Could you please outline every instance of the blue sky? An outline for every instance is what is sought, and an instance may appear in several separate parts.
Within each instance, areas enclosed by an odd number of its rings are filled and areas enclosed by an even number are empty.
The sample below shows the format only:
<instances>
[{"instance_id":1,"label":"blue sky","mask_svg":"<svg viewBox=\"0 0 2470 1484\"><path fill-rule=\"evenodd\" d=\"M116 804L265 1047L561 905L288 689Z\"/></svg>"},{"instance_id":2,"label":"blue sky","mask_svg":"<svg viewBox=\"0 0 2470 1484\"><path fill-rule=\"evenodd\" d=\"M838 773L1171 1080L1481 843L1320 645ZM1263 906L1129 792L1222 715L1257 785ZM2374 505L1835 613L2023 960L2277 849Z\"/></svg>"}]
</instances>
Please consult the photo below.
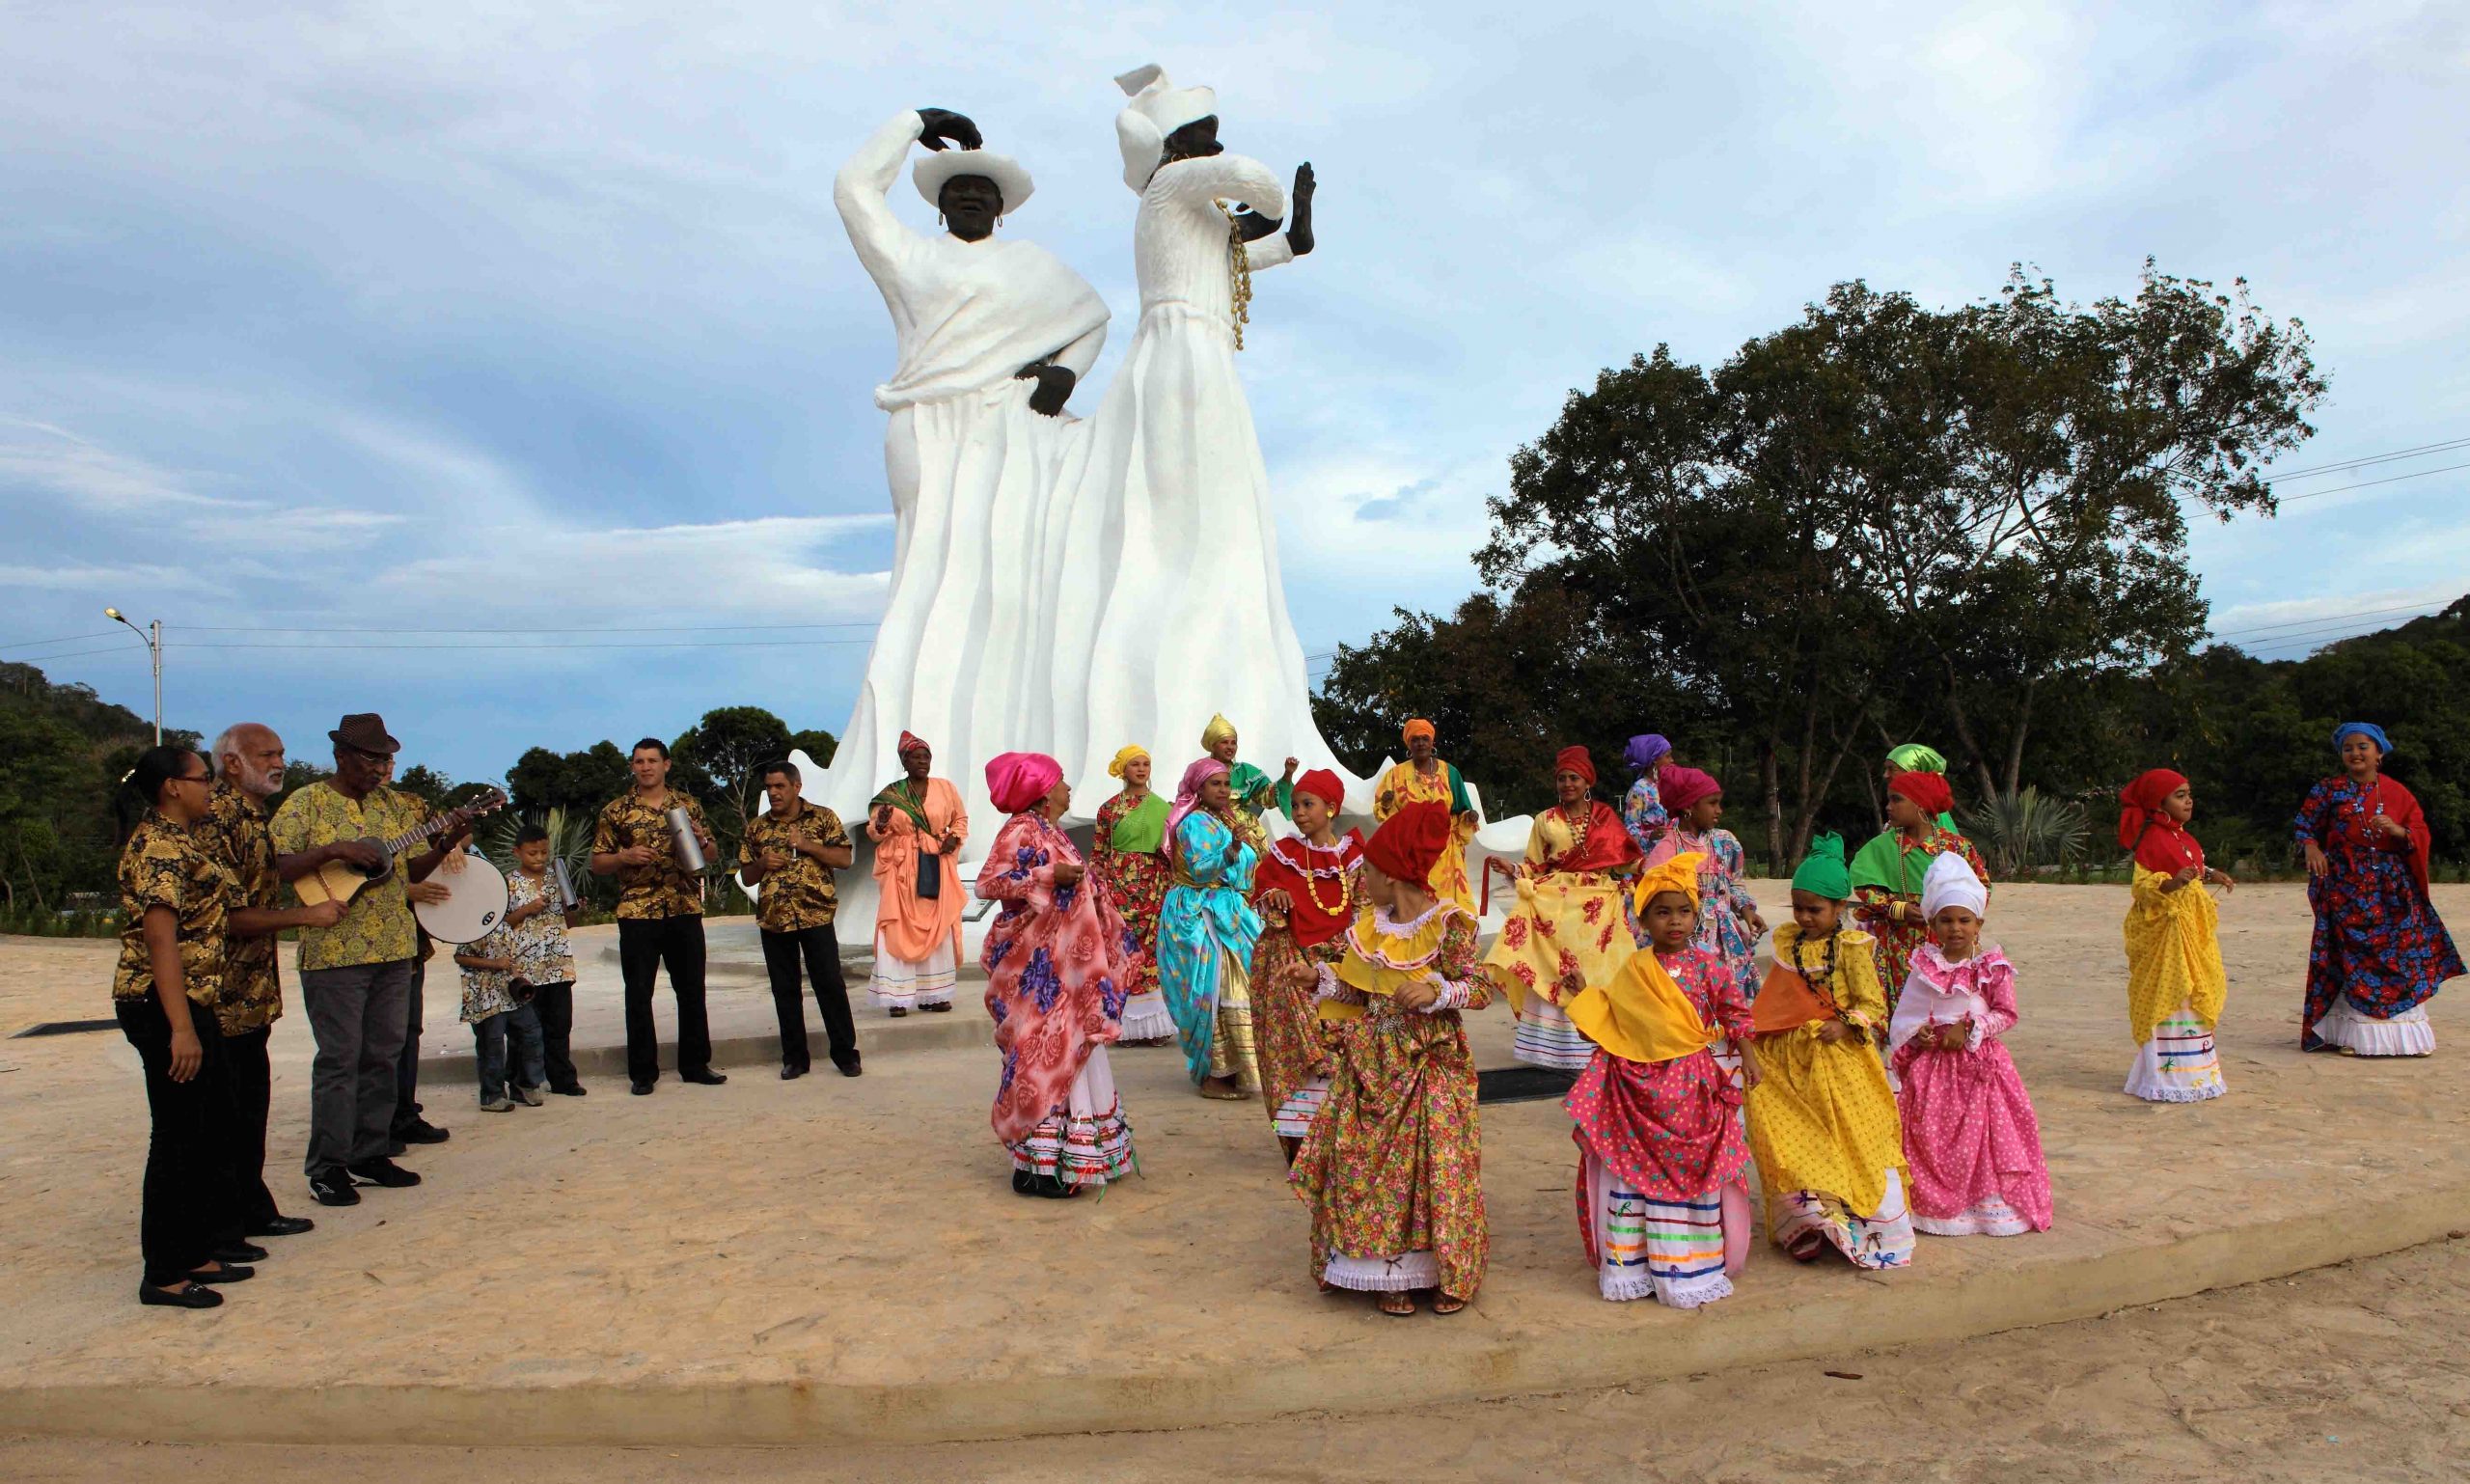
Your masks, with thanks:
<instances>
[{"instance_id":1,"label":"blue sky","mask_svg":"<svg viewBox=\"0 0 2470 1484\"><path fill-rule=\"evenodd\" d=\"M2080 299L2128 290L2147 253L2178 274L2248 281L2266 311L2306 320L2334 389L2294 469L2470 437L2470 203L2457 175L2470 25L2453 5L1854 7L1347 5L1296 11L1112 6L227 4L0 7L0 651L145 710L144 651L98 617L105 603L170 625L166 717L201 728L260 717L313 757L340 711L380 708L415 756L462 777L494 776L523 748L677 732L708 706L755 701L800 726L841 727L884 587L891 534L872 389L891 363L891 331L829 204L832 173L896 108L931 104L966 111L1037 177L1036 200L1005 225L1072 261L1117 310L1110 351L1074 404L1091 411L1131 332L1130 196L1117 179L1112 74L1147 60L1219 89L1228 144L1281 170L1315 163L1322 251L1261 278L1245 367L1276 494L1289 599L1307 652L1365 636L1392 608L1454 604L1511 450L1545 429L1570 388L1657 342L1710 364L1850 276L1949 304L1990 292L2021 259ZM2193 546L2219 631L2288 651L2457 596L2470 583L2470 472L2455 471L2294 503L2278 521L2198 528ZM2470 463L2469 448L2288 483L2285 495Z\"/></svg>"}]
</instances>

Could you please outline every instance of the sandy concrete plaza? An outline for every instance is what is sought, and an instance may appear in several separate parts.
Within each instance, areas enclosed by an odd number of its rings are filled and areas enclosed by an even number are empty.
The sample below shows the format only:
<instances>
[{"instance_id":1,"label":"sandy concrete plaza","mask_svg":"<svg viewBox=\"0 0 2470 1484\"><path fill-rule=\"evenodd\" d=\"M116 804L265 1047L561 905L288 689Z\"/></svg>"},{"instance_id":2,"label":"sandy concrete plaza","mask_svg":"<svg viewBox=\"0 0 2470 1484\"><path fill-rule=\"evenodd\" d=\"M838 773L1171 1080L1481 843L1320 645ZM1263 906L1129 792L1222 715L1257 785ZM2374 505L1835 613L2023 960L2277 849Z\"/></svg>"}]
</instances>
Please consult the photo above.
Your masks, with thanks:
<instances>
[{"instance_id":1,"label":"sandy concrete plaza","mask_svg":"<svg viewBox=\"0 0 2470 1484\"><path fill-rule=\"evenodd\" d=\"M286 1207L319 1217L213 1314L185 1315L135 1305L135 1204L146 1125L133 1055L115 1032L7 1041L0 1058L0 1432L272 1442L904 1443L1229 1423L1316 1410L1348 1413L1624 1385L2058 1323L2423 1243L2470 1225L2470 1166L2457 1111L2469 1086L2454 993L2433 1002L2440 1054L2420 1061L2301 1057L2294 1044L2308 917L2298 887L2257 886L2223 903L2232 999L2219 1035L2230 1098L2183 1108L2127 1099L2121 887L2001 887L1990 927L2017 963L2023 1023L2007 1038L2038 1104L2058 1195L2056 1231L2010 1241L1924 1239L1911 1271L1883 1277L1788 1262L1761 1242L1737 1298L1693 1314L1597 1300L1572 1218L1573 1143L1556 1102L1486 1106L1483 1132L1493 1266L1478 1304L1462 1316L1387 1320L1358 1298L1317 1296L1304 1267L1305 1212L1288 1194L1261 1107L1197 1100L1170 1049L1121 1049L1113 1064L1137 1135L1142 1173L1092 1200L1033 1202L1012 1196L984 1118L996 1069L970 995L952 1016L896 1028L861 1009L867 1076L780 1082L758 1065L711 1089L667 1082L648 1099L598 1075L590 1097L506 1114L479 1113L467 1081L432 1077L424 1099L454 1139L411 1160L427 1183L336 1212L313 1207L298 1174L309 1041L296 1013L280 1023L269 1176ZM0 941L0 1028L107 1013L108 944ZM614 1027L615 967L585 935L579 1036ZM769 1027L769 1003L750 980L716 991L715 1036ZM447 988L431 991L431 1052L469 1051ZM1472 1017L1481 1065L1509 1065L1506 1013ZM2470 922L2470 889L2444 887L2439 908Z\"/></svg>"}]
</instances>

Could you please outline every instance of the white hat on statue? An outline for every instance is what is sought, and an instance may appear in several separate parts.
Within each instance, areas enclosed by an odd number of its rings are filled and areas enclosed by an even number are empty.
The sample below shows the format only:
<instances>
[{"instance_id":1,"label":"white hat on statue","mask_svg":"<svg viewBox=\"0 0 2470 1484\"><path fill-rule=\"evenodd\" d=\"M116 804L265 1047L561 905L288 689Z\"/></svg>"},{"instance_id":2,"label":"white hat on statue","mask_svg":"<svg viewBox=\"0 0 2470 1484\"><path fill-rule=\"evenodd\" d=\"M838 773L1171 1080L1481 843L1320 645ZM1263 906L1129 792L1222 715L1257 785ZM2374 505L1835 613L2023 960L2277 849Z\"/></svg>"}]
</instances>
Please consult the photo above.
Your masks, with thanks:
<instances>
[{"instance_id":1,"label":"white hat on statue","mask_svg":"<svg viewBox=\"0 0 2470 1484\"><path fill-rule=\"evenodd\" d=\"M940 209L942 189L953 178L974 176L992 179L1000 192L1002 215L1016 212L1031 194L1034 186L1029 172L1010 157L986 151L950 148L924 155L913 169L913 180L924 201Z\"/></svg>"},{"instance_id":2,"label":"white hat on statue","mask_svg":"<svg viewBox=\"0 0 2470 1484\"><path fill-rule=\"evenodd\" d=\"M1115 82L1132 100L1117 116L1116 126L1125 168L1124 179L1135 192L1143 191L1164 159L1166 138L1179 128L1218 113L1215 91L1206 87L1182 89L1172 88L1161 67L1150 64L1117 76Z\"/></svg>"}]
</instances>

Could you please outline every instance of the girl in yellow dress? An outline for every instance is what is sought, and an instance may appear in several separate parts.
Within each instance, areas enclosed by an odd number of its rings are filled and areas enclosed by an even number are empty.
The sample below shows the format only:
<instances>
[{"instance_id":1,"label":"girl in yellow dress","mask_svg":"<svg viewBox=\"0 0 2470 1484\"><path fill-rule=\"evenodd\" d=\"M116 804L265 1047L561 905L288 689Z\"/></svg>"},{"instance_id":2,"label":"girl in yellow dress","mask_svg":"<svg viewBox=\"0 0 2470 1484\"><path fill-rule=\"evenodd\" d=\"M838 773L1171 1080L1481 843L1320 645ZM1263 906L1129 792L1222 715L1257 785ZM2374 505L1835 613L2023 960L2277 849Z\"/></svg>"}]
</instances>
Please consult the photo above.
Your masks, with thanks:
<instances>
[{"instance_id":1,"label":"girl in yellow dress","mask_svg":"<svg viewBox=\"0 0 2470 1484\"><path fill-rule=\"evenodd\" d=\"M2226 1092L2212 1035L2226 1000L2226 976L2217 939L2217 907L2204 886L2217 883L2227 892L2235 885L2227 873L2207 866L2202 846L2184 827L2194 810L2189 781L2171 769L2153 769L2123 789L2118 841L2134 856L2130 907L2125 922L2130 1031L2139 1049L2123 1090L2150 1102L2192 1102L2220 1097Z\"/></svg>"},{"instance_id":2,"label":"girl in yellow dress","mask_svg":"<svg viewBox=\"0 0 2470 1484\"><path fill-rule=\"evenodd\" d=\"M1887 1003L1876 970L1874 939L1847 925L1843 907L1852 891L1844 842L1837 835L1819 836L1792 881L1793 921L1773 929L1774 962L1755 1002L1752 1051L1763 1078L1746 1093L1747 1129L1766 1197L1770 1238L1798 1261L1813 1261L1830 1245L1857 1267L1875 1271L1908 1266L1915 1249L1914 1232L1904 1193L1907 1168L1898 1105L1872 1042L1887 1026Z\"/></svg>"}]
</instances>

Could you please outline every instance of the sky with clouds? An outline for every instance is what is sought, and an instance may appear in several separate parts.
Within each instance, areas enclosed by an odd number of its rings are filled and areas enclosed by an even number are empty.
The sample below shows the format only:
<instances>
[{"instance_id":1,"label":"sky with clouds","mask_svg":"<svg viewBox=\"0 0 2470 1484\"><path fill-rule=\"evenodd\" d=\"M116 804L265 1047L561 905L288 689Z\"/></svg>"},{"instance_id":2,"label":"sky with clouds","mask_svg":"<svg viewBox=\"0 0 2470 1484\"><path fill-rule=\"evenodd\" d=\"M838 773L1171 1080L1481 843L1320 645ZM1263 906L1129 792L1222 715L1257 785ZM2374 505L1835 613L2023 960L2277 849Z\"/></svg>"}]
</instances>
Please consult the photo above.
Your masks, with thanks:
<instances>
[{"instance_id":1,"label":"sky with clouds","mask_svg":"<svg viewBox=\"0 0 2470 1484\"><path fill-rule=\"evenodd\" d=\"M105 604L168 624L166 719L208 730L244 716L274 721L310 756L340 711L380 708L415 756L463 777L495 776L522 748L678 732L708 706L755 701L801 727L843 724L885 589L892 536L872 388L891 365L891 330L829 203L835 169L898 108L960 109L1036 175L1036 199L1007 224L1080 268L1116 310L1111 347L1074 405L1093 411L1136 317L1111 76L1146 60L1219 90L1226 142L1281 169L1315 164L1320 251L1260 279L1244 367L1275 487L1290 604L1308 653L1463 596L1507 456L1602 367L1660 343L1710 365L1851 276L1949 304L1992 292L2020 259L2079 298L2132 291L2139 266L2250 284L2264 310L2307 322L2333 391L2292 470L2470 438L2470 203L2458 177L2470 19L2458 5L1744 5L1185 7L535 4L0 6L0 651L145 710L144 649L99 618ZM2217 630L2288 653L2470 589L2469 446L2283 485L2326 495L2192 538ZM904 187L894 209L923 227L932 213Z\"/></svg>"}]
</instances>

